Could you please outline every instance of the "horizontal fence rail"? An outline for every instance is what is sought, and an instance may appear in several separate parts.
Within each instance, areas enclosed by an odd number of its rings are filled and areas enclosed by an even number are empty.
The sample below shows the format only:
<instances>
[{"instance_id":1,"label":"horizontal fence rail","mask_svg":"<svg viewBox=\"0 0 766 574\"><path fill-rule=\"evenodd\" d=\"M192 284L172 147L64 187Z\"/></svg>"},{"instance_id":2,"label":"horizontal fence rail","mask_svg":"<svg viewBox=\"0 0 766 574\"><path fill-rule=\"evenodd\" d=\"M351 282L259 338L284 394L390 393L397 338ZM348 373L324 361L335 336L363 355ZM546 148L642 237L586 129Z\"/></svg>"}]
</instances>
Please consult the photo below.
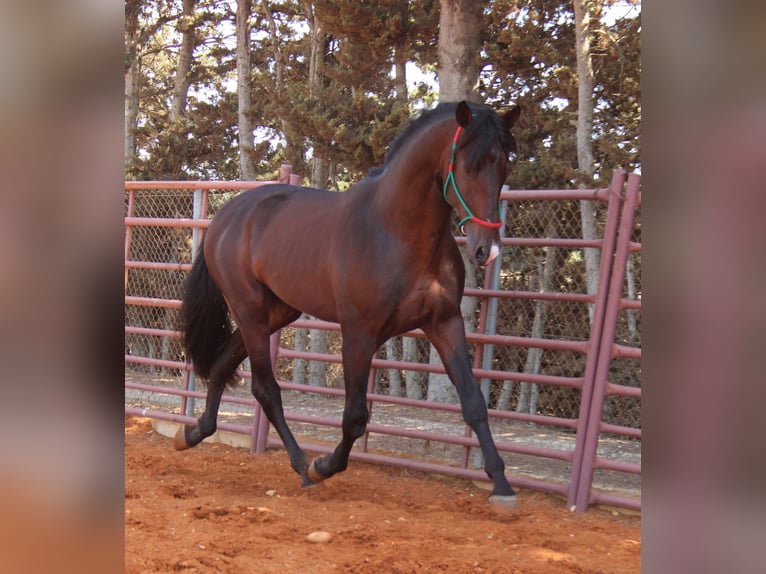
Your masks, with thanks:
<instances>
[{"instance_id":1,"label":"horizontal fence rail","mask_svg":"<svg viewBox=\"0 0 766 574\"><path fill-rule=\"evenodd\" d=\"M488 402L492 429L513 485L562 495L570 507L582 512L595 503L640 509L640 240L635 223L640 204L640 177L616 171L610 187L588 190L504 190L501 195L506 223L502 240L502 256L466 286L464 296L476 302L476 318L466 335L473 352L474 374ZM194 423L205 401L190 364L186 363L175 321L180 304L182 284L203 233L215 213L234 193L274 182L125 182L126 413L182 424ZM388 342L373 361L368 387L369 426L351 453L351 459L486 482L477 441L460 417L460 405L429 400L426 391L445 370L438 361L429 360L430 348L422 332L416 329ZM275 372L284 395L285 413L302 447L314 452L330 452L338 438L343 400L339 325L304 316L271 337ZM238 375L244 383L224 393L218 429L248 436L253 454L283 446L249 391L250 375L246 361ZM597 207L599 238L583 239L578 224L580 201L594 202ZM593 293L585 289L583 256L587 248L600 252L599 284ZM284 165L278 181L296 183L299 179Z\"/></svg>"}]
</instances>

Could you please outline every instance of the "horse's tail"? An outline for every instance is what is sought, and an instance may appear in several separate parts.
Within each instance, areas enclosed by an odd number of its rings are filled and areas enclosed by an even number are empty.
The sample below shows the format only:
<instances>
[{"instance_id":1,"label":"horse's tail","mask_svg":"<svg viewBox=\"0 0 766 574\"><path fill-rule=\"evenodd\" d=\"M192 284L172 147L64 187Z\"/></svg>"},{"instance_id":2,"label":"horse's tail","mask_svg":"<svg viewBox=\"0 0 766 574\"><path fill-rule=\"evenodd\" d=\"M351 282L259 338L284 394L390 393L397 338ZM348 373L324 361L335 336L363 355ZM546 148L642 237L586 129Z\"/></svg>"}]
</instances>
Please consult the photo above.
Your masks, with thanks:
<instances>
[{"instance_id":1,"label":"horse's tail","mask_svg":"<svg viewBox=\"0 0 766 574\"><path fill-rule=\"evenodd\" d=\"M200 248L189 275L184 284L184 292L179 317L187 359L191 359L196 373L207 379L223 344L230 338L232 331L227 305L222 293L209 273L201 242Z\"/></svg>"}]
</instances>

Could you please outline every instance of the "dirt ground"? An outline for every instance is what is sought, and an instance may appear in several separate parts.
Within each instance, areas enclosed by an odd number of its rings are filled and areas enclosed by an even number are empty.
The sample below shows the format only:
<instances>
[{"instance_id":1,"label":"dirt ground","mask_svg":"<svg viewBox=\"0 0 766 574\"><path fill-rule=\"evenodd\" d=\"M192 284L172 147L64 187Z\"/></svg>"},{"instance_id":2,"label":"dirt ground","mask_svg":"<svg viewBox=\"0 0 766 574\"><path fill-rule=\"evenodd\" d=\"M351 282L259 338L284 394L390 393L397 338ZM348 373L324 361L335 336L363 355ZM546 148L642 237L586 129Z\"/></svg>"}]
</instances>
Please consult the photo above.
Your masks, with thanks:
<instances>
[{"instance_id":1,"label":"dirt ground","mask_svg":"<svg viewBox=\"0 0 766 574\"><path fill-rule=\"evenodd\" d=\"M508 516L496 514L486 502L487 492L470 482L351 461L348 470L313 488L303 490L283 450L252 457L247 451L220 444L203 444L184 452L175 452L170 439L155 433L148 418L125 417L125 573L134 574L170 572L281 573L471 573L506 574L567 573L640 573L640 516L622 511L594 508L583 514L570 514L561 498L525 490L519 492L519 510ZM330 542L311 543L306 536L319 530L330 534Z\"/></svg>"}]
</instances>

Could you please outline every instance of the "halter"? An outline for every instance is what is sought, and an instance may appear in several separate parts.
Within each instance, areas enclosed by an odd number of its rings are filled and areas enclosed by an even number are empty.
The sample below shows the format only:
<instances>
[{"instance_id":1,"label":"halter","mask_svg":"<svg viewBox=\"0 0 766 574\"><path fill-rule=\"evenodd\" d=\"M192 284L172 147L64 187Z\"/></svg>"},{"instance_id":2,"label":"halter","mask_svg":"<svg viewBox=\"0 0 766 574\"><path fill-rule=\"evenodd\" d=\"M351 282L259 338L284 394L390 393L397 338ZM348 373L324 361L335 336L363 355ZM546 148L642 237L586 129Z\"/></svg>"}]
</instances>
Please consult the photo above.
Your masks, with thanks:
<instances>
[{"instance_id":1,"label":"halter","mask_svg":"<svg viewBox=\"0 0 766 574\"><path fill-rule=\"evenodd\" d=\"M450 162L448 169L448 174L444 184L443 196L448 205L447 194L449 183L451 182L458 200L468 215L458 223L458 227L462 232L464 224L468 221L471 221L487 228L498 229L502 227L503 221L493 222L476 217L468 206L458 188L454 175L454 167L456 155L457 143L462 130L462 126L458 126L453 138Z\"/></svg>"}]
</instances>

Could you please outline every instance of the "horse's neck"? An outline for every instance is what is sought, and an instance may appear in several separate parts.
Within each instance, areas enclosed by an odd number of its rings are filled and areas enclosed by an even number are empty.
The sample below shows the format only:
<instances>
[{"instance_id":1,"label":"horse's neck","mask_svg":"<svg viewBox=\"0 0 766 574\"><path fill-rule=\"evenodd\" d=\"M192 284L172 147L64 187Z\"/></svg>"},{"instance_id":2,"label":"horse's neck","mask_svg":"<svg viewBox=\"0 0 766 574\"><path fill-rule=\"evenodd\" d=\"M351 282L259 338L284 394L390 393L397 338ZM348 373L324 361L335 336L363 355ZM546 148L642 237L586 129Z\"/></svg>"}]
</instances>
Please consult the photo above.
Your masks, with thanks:
<instances>
[{"instance_id":1,"label":"horse's neck","mask_svg":"<svg viewBox=\"0 0 766 574\"><path fill-rule=\"evenodd\" d=\"M437 186L435 177L438 173L443 181L448 164L452 134L454 130L454 121L442 120L423 128L423 132L412 139L404 148L399 150L398 156L380 177L379 184L375 199L381 218L387 220L390 229L408 230L414 227L426 234L431 234L449 224L451 208L444 200Z\"/></svg>"}]
</instances>

